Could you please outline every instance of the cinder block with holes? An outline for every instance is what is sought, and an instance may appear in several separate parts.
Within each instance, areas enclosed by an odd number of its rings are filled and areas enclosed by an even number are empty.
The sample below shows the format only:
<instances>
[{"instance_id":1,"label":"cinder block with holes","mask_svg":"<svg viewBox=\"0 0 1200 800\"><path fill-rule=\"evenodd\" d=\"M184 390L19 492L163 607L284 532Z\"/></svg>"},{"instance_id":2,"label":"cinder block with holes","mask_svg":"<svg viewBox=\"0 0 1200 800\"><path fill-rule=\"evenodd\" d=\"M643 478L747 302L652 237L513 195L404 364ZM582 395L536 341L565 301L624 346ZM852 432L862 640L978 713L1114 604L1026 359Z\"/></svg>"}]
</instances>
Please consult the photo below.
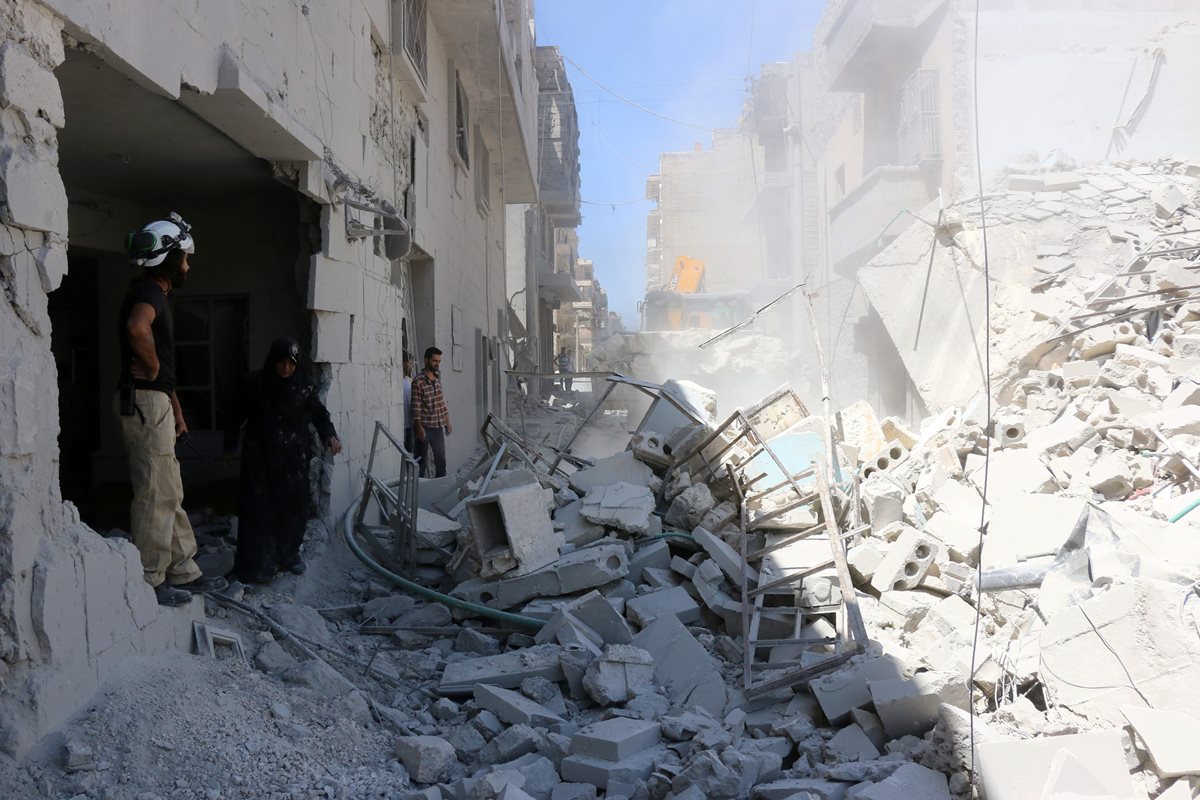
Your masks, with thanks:
<instances>
[{"instance_id":1,"label":"cinder block with holes","mask_svg":"<svg viewBox=\"0 0 1200 800\"><path fill-rule=\"evenodd\" d=\"M563 533L554 531L541 485L531 484L501 490L470 501L468 507L472 532L481 562L481 577L488 578L503 574L507 577L526 575L554 562L564 541Z\"/></svg>"},{"instance_id":2,"label":"cinder block with holes","mask_svg":"<svg viewBox=\"0 0 1200 800\"><path fill-rule=\"evenodd\" d=\"M1024 421L1017 417L1001 417L996 419L994 429L994 441L998 448L1010 447L1019 443L1025 438L1026 430Z\"/></svg>"},{"instance_id":3,"label":"cinder block with holes","mask_svg":"<svg viewBox=\"0 0 1200 800\"><path fill-rule=\"evenodd\" d=\"M892 544L875 570L870 584L880 592L898 589L911 589L920 584L933 563L938 551L938 545L933 539L912 528L907 528Z\"/></svg>"},{"instance_id":4,"label":"cinder block with holes","mask_svg":"<svg viewBox=\"0 0 1200 800\"><path fill-rule=\"evenodd\" d=\"M862 468L862 475L864 479L877 472L887 471L905 458L908 454L908 450L899 443L889 443L888 447L878 453L872 458L865 461Z\"/></svg>"}]
</instances>

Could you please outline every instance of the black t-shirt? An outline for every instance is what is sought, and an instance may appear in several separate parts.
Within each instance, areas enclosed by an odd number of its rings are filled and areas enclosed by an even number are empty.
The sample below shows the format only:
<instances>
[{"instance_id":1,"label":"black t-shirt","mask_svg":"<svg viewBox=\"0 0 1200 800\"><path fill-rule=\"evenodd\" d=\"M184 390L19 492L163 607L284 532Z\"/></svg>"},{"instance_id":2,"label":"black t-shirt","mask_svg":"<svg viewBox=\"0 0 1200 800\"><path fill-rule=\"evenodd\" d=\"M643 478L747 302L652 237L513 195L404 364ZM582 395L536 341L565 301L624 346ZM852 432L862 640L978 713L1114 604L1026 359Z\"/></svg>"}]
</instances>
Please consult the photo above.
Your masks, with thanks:
<instances>
[{"instance_id":1,"label":"black t-shirt","mask_svg":"<svg viewBox=\"0 0 1200 800\"><path fill-rule=\"evenodd\" d=\"M118 319L117 330L121 359L120 379L122 384L131 380L130 368L134 355L129 340L127 325L134 306L144 302L155 309L155 317L151 327L159 366L159 371L155 381L134 380L133 385L138 389L156 390L169 394L175 391L175 353L172 315L166 293L157 282L149 278L133 282L124 297Z\"/></svg>"}]
</instances>

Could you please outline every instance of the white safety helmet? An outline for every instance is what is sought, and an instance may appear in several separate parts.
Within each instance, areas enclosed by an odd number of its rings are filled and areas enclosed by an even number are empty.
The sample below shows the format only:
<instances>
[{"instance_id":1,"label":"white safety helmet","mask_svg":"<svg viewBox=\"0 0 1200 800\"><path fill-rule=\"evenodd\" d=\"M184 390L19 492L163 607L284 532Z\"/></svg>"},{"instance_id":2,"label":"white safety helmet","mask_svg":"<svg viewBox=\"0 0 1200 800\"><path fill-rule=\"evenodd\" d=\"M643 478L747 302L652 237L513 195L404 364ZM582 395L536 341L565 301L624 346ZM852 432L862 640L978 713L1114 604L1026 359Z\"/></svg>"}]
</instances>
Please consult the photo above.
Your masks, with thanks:
<instances>
[{"instance_id":1,"label":"white safety helmet","mask_svg":"<svg viewBox=\"0 0 1200 800\"><path fill-rule=\"evenodd\" d=\"M177 212L171 212L167 218L149 223L140 230L126 235L126 245L130 255L131 263L140 267L150 268L162 264L168 253L174 250L181 250L190 254L194 252L194 239L190 233L191 227Z\"/></svg>"}]
</instances>

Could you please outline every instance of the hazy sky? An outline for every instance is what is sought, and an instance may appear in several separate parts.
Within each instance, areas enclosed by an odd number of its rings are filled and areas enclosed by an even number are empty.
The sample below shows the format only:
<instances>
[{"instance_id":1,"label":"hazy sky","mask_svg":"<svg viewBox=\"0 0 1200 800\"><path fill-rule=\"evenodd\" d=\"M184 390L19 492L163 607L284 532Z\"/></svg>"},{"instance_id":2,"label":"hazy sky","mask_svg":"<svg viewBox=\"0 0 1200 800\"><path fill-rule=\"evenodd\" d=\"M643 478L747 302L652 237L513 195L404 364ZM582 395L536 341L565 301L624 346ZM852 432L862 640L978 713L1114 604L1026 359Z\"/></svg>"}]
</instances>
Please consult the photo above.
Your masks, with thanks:
<instances>
[{"instance_id":1,"label":"hazy sky","mask_svg":"<svg viewBox=\"0 0 1200 800\"><path fill-rule=\"evenodd\" d=\"M789 60L796 51L811 49L812 29L824 6L823 0L536 0L537 41L541 45L555 45L597 81L655 111L708 128L734 125L746 96L747 73L758 73L760 63ZM657 172L659 153L710 146L710 134L655 118L603 91L568 63L568 73L576 99L581 135L583 222L580 228L580 257L594 259L598 278L608 292L611 308L621 313L628 328L637 326L636 305L644 293L647 201L631 202L644 196L646 177Z\"/></svg>"}]
</instances>

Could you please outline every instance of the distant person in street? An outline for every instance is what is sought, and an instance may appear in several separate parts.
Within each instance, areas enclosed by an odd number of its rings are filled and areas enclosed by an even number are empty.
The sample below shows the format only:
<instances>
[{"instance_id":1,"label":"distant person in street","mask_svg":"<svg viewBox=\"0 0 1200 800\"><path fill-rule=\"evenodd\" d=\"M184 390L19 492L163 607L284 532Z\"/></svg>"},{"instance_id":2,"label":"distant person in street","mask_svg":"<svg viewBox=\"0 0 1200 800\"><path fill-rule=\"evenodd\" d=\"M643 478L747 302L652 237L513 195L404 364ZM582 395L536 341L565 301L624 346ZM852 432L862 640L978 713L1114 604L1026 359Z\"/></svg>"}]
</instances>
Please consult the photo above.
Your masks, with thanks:
<instances>
[{"instance_id":1,"label":"distant person in street","mask_svg":"<svg viewBox=\"0 0 1200 800\"><path fill-rule=\"evenodd\" d=\"M571 372L571 357L563 346L555 359L559 374L563 376L561 379L561 387L564 392L569 391L573 382L571 378L567 377Z\"/></svg>"},{"instance_id":2,"label":"distant person in street","mask_svg":"<svg viewBox=\"0 0 1200 800\"><path fill-rule=\"evenodd\" d=\"M133 495L130 511L132 539L140 554L145 577L161 605L178 606L187 603L194 592L219 591L227 585L221 577L204 577L194 559L198 550L191 524L182 506L183 488L175 449L176 441L189 432L176 393L174 330L168 294L184 284L189 270L188 256L195 251L190 226L175 212L165 219L154 221L126 237L131 263L142 270L131 282L119 310L117 332L120 356L120 374L115 404L128 457Z\"/></svg>"},{"instance_id":3,"label":"distant person in street","mask_svg":"<svg viewBox=\"0 0 1200 800\"><path fill-rule=\"evenodd\" d=\"M410 454L414 454L415 441L413 428L412 407L412 383L414 364L411 354L406 351L403 354L402 366L403 370L403 407L402 412L404 424L404 435L403 442L405 450Z\"/></svg>"},{"instance_id":4,"label":"distant person in street","mask_svg":"<svg viewBox=\"0 0 1200 800\"><path fill-rule=\"evenodd\" d=\"M440 365L443 351L431 346L424 351L424 370L412 383L412 414L419 474L425 475L428 456L432 450L436 478L446 476L445 437L453 433L440 379Z\"/></svg>"},{"instance_id":5,"label":"distant person in street","mask_svg":"<svg viewBox=\"0 0 1200 800\"><path fill-rule=\"evenodd\" d=\"M303 362L298 341L289 337L273 341L262 368L247 375L232 425L225 433L226 462L231 462L241 436L238 537L234 573L243 582L268 583L282 569L298 575L306 570L300 551L308 520L313 516L309 478L313 427L333 455L340 454L342 447L327 410L320 401Z\"/></svg>"}]
</instances>

